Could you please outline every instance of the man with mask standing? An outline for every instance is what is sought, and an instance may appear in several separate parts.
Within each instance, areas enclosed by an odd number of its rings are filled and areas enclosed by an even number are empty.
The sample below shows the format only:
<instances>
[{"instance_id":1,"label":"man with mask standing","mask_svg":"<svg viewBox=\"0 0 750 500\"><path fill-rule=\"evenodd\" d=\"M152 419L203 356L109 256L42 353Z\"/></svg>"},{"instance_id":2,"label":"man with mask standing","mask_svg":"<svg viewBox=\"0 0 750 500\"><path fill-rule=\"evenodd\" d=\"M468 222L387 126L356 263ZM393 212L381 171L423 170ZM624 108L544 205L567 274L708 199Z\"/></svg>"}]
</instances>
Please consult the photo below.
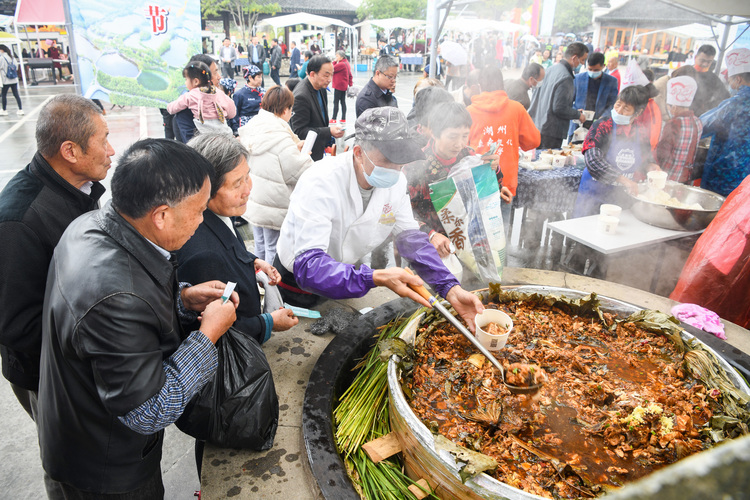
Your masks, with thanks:
<instances>
[{"instance_id":1,"label":"man with mask standing","mask_svg":"<svg viewBox=\"0 0 750 500\"><path fill-rule=\"evenodd\" d=\"M701 187L726 196L738 186L746 176L750 175L750 114L750 49L740 48L728 52L726 59L730 87L736 94L700 117L703 127L703 137L713 136L703 172Z\"/></svg>"},{"instance_id":2,"label":"man with mask standing","mask_svg":"<svg viewBox=\"0 0 750 500\"><path fill-rule=\"evenodd\" d=\"M524 109L528 110L530 106L531 102L529 95L529 90L535 89L544 79L545 75L545 70L540 64L534 63L530 63L523 71L520 79L510 80L505 86L507 94L510 99L518 102L523 105Z\"/></svg>"},{"instance_id":3,"label":"man with mask standing","mask_svg":"<svg viewBox=\"0 0 750 500\"><path fill-rule=\"evenodd\" d=\"M410 261L416 273L431 285L437 294L447 299L473 331L475 315L484 309L476 296L464 290L446 267L413 216L406 178L400 171L404 165L424 158L424 154L410 136L406 118L399 110L391 107L367 109L357 120L355 127L356 138L354 147L346 153L325 159L302 175L291 198L288 213L282 226L274 265L282 276L281 290L285 301L307 307L317 304L322 297L337 299L360 297L376 286L385 286L401 296L408 297L424 305L426 301L410 289L408 285L422 285L422 280L397 267L374 270L360 261L392 234L402 257Z\"/></svg>"},{"instance_id":4,"label":"man with mask standing","mask_svg":"<svg viewBox=\"0 0 750 500\"><path fill-rule=\"evenodd\" d=\"M560 149L563 140L567 135L570 120L579 119L582 123L586 120L581 110L571 107L575 97L574 72L586 59L587 55L586 45L575 41L568 46L561 61L550 68L538 90L532 97L529 113L541 134L541 148Z\"/></svg>"},{"instance_id":5,"label":"man with mask standing","mask_svg":"<svg viewBox=\"0 0 750 500\"><path fill-rule=\"evenodd\" d=\"M575 108L594 112L593 119L581 122L584 128L589 129L594 121L598 119L613 107L617 99L618 91L617 79L612 76L603 73L604 65L604 53L591 53L588 58L588 71L575 75ZM568 133L569 137L579 125L571 122Z\"/></svg>"}]
</instances>

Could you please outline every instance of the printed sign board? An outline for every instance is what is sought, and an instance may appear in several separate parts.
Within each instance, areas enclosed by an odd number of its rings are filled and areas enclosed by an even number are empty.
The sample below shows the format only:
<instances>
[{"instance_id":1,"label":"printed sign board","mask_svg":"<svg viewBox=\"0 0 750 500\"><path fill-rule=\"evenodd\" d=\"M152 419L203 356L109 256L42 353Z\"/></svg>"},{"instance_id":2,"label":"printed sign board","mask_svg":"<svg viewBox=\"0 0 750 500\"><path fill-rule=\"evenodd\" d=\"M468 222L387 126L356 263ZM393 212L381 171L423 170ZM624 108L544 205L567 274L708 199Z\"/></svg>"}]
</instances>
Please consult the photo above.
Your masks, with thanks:
<instances>
[{"instance_id":1,"label":"printed sign board","mask_svg":"<svg viewBox=\"0 0 750 500\"><path fill-rule=\"evenodd\" d=\"M167 103L177 98L185 88L182 70L191 56L201 52L200 0L159 0L153 1L111 0L104 2L97 0L69 0L69 10L74 40L79 82L84 96L103 100L120 105L135 105L165 108Z\"/></svg>"}]
</instances>

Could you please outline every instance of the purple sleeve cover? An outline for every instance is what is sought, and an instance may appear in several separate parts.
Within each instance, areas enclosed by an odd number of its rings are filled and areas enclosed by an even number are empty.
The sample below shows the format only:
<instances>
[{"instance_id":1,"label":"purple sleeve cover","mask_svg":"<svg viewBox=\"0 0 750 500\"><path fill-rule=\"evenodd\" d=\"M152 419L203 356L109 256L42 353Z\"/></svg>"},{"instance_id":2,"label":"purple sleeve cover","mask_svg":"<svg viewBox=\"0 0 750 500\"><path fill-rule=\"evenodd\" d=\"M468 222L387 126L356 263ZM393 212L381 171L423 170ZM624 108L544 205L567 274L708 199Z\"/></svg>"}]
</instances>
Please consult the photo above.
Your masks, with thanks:
<instances>
[{"instance_id":1,"label":"purple sleeve cover","mask_svg":"<svg viewBox=\"0 0 750 500\"><path fill-rule=\"evenodd\" d=\"M335 260L321 249L311 249L297 256L294 261L293 272L295 280L301 289L327 297L334 300L361 297L365 295L370 289L375 287L372 277L373 273L372 269L365 265L360 265L358 270L354 265L341 263Z\"/></svg>"},{"instance_id":2,"label":"purple sleeve cover","mask_svg":"<svg viewBox=\"0 0 750 500\"><path fill-rule=\"evenodd\" d=\"M443 263L436 250L429 240L427 234L418 230L407 230L400 233L395 239L395 243L401 256L411 261L415 272L425 281L430 284L437 294L444 298L451 288L460 284Z\"/></svg>"}]
</instances>

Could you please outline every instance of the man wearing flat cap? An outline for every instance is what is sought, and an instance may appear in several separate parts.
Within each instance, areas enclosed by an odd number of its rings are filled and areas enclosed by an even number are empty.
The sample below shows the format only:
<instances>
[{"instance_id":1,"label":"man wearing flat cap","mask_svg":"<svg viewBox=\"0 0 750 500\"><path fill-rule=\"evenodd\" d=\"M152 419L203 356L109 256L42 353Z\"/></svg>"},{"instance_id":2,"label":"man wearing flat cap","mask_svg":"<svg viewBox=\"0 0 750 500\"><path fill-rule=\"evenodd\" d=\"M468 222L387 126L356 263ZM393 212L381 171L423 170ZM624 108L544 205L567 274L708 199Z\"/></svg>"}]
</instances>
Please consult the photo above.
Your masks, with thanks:
<instances>
[{"instance_id":1,"label":"man wearing flat cap","mask_svg":"<svg viewBox=\"0 0 750 500\"><path fill-rule=\"evenodd\" d=\"M392 106L365 110L355 122L355 146L345 154L324 158L302 175L291 197L289 210L282 226L274 265L282 275L281 292L286 302L310 308L323 298L338 299L360 297L376 286L385 286L401 296L411 298L426 306L426 301L410 289L407 285L422 285L421 279L398 267L374 270L360 261L392 234L400 254L437 294L447 299L473 331L473 317L483 309L479 300L461 287L458 281L445 266L414 218L407 190L407 181L401 170L405 164L424 159L422 151L410 137L405 115Z\"/></svg>"}]
</instances>

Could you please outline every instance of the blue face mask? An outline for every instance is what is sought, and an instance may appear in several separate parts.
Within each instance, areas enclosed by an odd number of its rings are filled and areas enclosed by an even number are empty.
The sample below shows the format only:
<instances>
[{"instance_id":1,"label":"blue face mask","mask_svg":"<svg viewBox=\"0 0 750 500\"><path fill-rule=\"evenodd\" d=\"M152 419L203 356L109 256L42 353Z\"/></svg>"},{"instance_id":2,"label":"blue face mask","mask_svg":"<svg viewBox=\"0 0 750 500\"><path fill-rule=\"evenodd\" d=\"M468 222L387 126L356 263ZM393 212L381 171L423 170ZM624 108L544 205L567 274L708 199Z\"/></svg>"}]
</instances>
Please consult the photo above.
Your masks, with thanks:
<instances>
[{"instance_id":1,"label":"blue face mask","mask_svg":"<svg viewBox=\"0 0 750 500\"><path fill-rule=\"evenodd\" d=\"M362 151L370 162L374 167L371 174L368 175L363 167L363 172L367 183L376 188L389 188L393 186L398 182L400 175L400 170L394 170L378 166L371 160L364 149Z\"/></svg>"},{"instance_id":2,"label":"blue face mask","mask_svg":"<svg viewBox=\"0 0 750 500\"><path fill-rule=\"evenodd\" d=\"M620 125L622 126L629 125L631 120L632 116L622 115L618 113L615 109L611 109L611 115L613 120L616 125Z\"/></svg>"},{"instance_id":3,"label":"blue face mask","mask_svg":"<svg viewBox=\"0 0 750 500\"><path fill-rule=\"evenodd\" d=\"M590 71L589 69L588 73L589 77L593 79L597 79L598 78L602 75L602 71Z\"/></svg>"}]
</instances>

